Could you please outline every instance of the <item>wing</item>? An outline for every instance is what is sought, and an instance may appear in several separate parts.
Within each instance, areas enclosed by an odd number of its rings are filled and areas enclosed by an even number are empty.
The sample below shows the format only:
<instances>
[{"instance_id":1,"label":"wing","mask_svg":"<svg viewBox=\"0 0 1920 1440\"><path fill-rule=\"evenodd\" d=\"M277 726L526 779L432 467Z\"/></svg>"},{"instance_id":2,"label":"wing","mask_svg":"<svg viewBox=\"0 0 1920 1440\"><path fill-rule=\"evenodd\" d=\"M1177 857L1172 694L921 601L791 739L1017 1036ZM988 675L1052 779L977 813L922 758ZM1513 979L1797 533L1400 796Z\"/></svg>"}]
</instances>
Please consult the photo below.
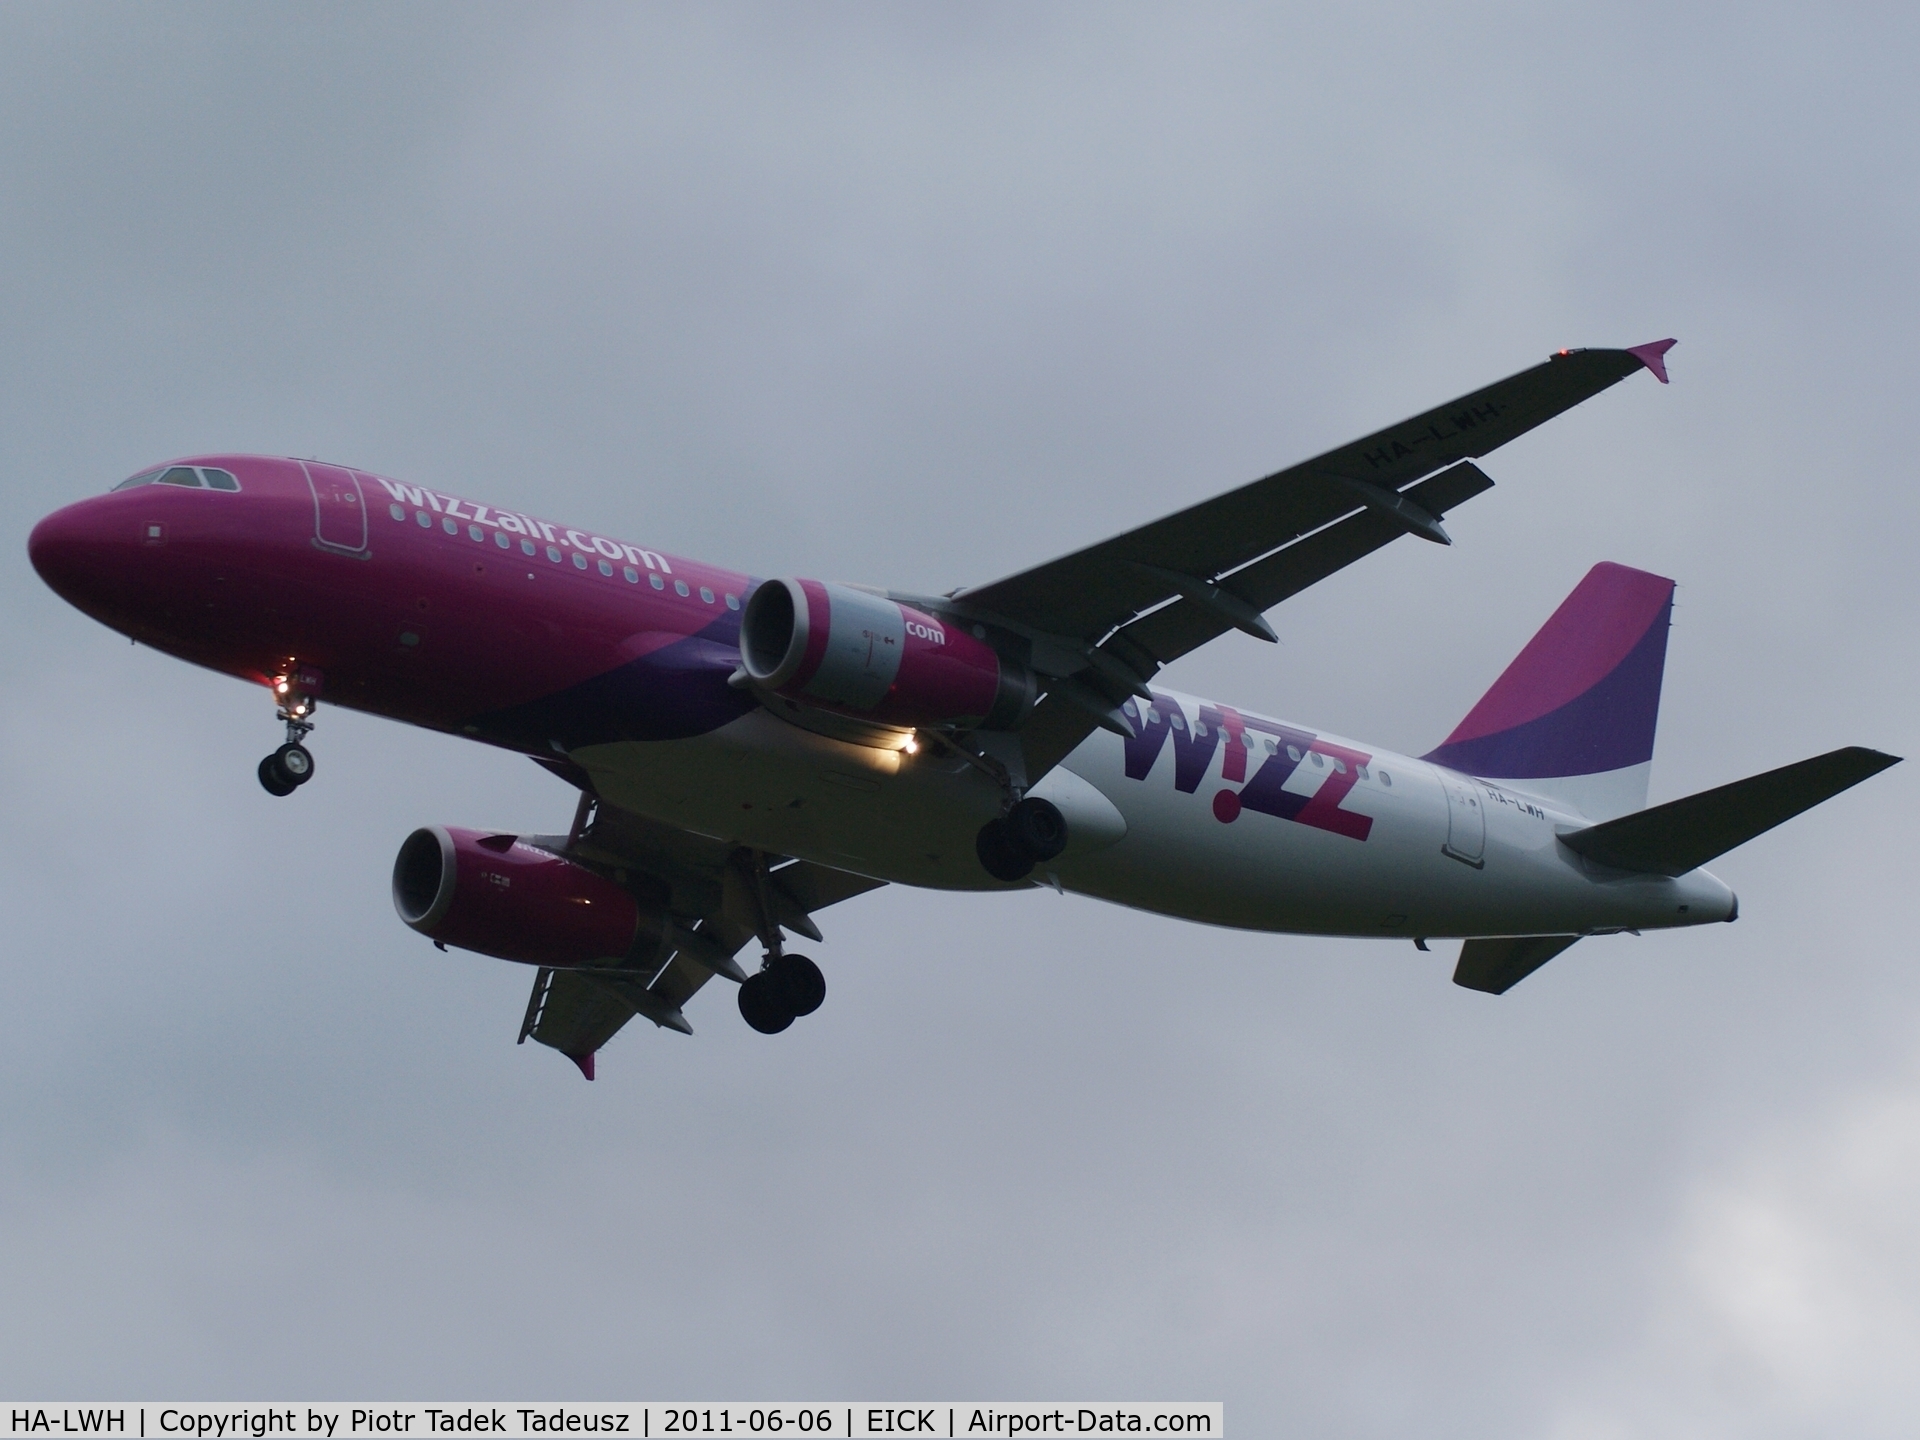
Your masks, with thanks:
<instances>
[{"instance_id":1,"label":"wing","mask_svg":"<svg viewBox=\"0 0 1920 1440\"><path fill-rule=\"evenodd\" d=\"M1439 520L1493 483L1471 462L1645 367L1664 382L1664 356L1672 340L1627 349L1562 351L1545 362L1406 421L1076 553L950 598L941 607L963 618L999 624L1034 641L1034 667L1057 680L1020 735L1030 779L1038 778L1097 725L1127 729L1117 705L1163 665L1234 627L1272 639L1261 612L1407 532L1450 544Z\"/></svg>"},{"instance_id":2,"label":"wing","mask_svg":"<svg viewBox=\"0 0 1920 1440\"><path fill-rule=\"evenodd\" d=\"M673 918L667 942L645 964L538 970L519 1037L553 1047L573 1060L587 1078L593 1079L595 1052L637 1014L661 1027L692 1033L681 1008L715 973L740 975L733 957L751 941L787 929L817 941L822 938L812 913L885 883L811 862L762 855L656 822L609 805L584 790L573 829L567 837L542 837L547 848L616 877Z\"/></svg>"}]
</instances>

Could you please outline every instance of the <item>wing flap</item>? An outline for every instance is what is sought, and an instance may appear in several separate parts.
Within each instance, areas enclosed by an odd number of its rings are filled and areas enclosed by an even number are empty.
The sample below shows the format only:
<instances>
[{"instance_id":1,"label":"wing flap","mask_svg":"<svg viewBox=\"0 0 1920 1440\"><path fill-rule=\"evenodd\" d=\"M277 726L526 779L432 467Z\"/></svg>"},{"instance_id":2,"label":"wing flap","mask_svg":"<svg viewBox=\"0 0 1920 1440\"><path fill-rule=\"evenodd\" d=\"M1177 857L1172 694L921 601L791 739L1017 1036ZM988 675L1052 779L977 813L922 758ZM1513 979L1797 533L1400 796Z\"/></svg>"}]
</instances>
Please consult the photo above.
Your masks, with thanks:
<instances>
[{"instance_id":1,"label":"wing flap","mask_svg":"<svg viewBox=\"0 0 1920 1440\"><path fill-rule=\"evenodd\" d=\"M520 1041L530 1038L555 1049L574 1061L591 1080L593 1055L636 1014L635 1008L615 993L574 972L542 969L537 972Z\"/></svg>"},{"instance_id":2,"label":"wing flap","mask_svg":"<svg viewBox=\"0 0 1920 1440\"><path fill-rule=\"evenodd\" d=\"M1586 858L1615 869L1677 878L1899 762L1899 758L1862 747L1848 747L1561 836L1561 842Z\"/></svg>"},{"instance_id":3,"label":"wing flap","mask_svg":"<svg viewBox=\"0 0 1920 1440\"><path fill-rule=\"evenodd\" d=\"M808 914L882 886L887 882L810 861L796 861L773 870L768 878L802 912Z\"/></svg>"},{"instance_id":4,"label":"wing flap","mask_svg":"<svg viewBox=\"0 0 1920 1440\"><path fill-rule=\"evenodd\" d=\"M1263 612L1407 533L1404 526L1375 509L1363 509L1223 578L1220 584ZM1169 663L1230 629L1202 607L1178 600L1133 621L1120 632L1138 643L1162 663ZM1471 462L1455 465L1399 494L1437 517L1493 487L1494 482Z\"/></svg>"},{"instance_id":5,"label":"wing flap","mask_svg":"<svg viewBox=\"0 0 1920 1440\"><path fill-rule=\"evenodd\" d=\"M1220 581L1258 610L1268 609L1405 533L1403 525L1373 509L1363 509ZM1137 647L1150 661L1165 665L1231 629L1218 613L1184 600L1177 600L1132 621L1098 655ZM1018 732L1027 776L1036 781L1066 757L1098 726L1086 707L1051 695L1042 701ZM1401 493L1436 518L1493 486L1493 481L1469 462L1453 466Z\"/></svg>"},{"instance_id":6,"label":"wing flap","mask_svg":"<svg viewBox=\"0 0 1920 1440\"><path fill-rule=\"evenodd\" d=\"M548 846L559 853L620 874L621 882L649 891L649 902L665 907L672 922L661 950L666 961L572 970L542 968L537 974L520 1034L564 1053L592 1080L595 1052L638 1013L664 1028L692 1033L681 1009L713 977L715 959L733 956L756 936L756 922L741 911L742 877L757 857L739 847L664 825L597 799L585 791L571 835ZM812 913L881 886L885 882L813 862L790 861L766 873L777 925L819 939ZM705 952L704 962L689 951Z\"/></svg>"},{"instance_id":7,"label":"wing flap","mask_svg":"<svg viewBox=\"0 0 1920 1440\"><path fill-rule=\"evenodd\" d=\"M1594 349L1562 353L1536 366L1373 434L1060 559L957 595L954 609L1091 642L1177 592L1144 566L1210 581L1246 566L1368 503L1350 482L1397 494L1414 481L1463 460L1480 457L1646 366L1643 357L1630 351Z\"/></svg>"}]
</instances>

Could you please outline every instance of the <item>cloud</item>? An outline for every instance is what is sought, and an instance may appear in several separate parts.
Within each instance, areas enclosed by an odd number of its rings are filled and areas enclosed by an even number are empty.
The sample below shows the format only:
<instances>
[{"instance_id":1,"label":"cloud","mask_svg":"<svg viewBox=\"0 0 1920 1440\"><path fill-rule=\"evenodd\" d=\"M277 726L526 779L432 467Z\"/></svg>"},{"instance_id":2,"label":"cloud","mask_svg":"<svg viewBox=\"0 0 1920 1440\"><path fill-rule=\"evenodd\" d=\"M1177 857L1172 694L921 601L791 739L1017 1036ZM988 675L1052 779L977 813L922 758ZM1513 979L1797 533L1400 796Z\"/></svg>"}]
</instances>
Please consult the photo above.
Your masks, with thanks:
<instances>
[{"instance_id":1,"label":"cloud","mask_svg":"<svg viewBox=\"0 0 1920 1440\"><path fill-rule=\"evenodd\" d=\"M1608 1360L1590 1392L1564 1407L1546 1433L1558 1436L1741 1434L1779 1437L1835 1431L1867 1436L1904 1434L1919 1397L1910 1362L1920 1336L1920 1250L1909 1222L1920 1191L1920 1085L1911 1072L1827 1101L1751 1142L1746 1151L1694 1178L1662 1243L1661 1279L1651 1290L1638 1342Z\"/></svg>"}]
</instances>

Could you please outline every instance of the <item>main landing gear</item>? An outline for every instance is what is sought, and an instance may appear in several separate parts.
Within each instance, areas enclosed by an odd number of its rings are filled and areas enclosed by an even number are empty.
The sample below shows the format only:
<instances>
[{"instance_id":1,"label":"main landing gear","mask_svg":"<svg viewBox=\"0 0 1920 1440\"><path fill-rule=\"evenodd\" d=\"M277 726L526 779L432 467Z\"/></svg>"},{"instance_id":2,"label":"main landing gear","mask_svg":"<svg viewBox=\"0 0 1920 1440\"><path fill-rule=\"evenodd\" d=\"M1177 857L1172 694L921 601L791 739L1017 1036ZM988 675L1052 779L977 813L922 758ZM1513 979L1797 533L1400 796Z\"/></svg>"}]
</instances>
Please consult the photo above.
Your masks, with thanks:
<instances>
[{"instance_id":1,"label":"main landing gear","mask_svg":"<svg viewBox=\"0 0 1920 1440\"><path fill-rule=\"evenodd\" d=\"M273 685L278 707L277 715L286 725L286 743L260 761L257 771L259 782L268 793L277 797L287 796L312 778L315 768L314 758L303 742L315 727L309 717L317 706L318 672L290 665L286 672L275 677Z\"/></svg>"},{"instance_id":2,"label":"main landing gear","mask_svg":"<svg viewBox=\"0 0 1920 1440\"><path fill-rule=\"evenodd\" d=\"M983 868L995 879L1010 883L1025 879L1037 865L1054 859L1065 850L1069 836L1066 820L1057 807L1045 799L1030 796L1013 805L1005 818L988 821L977 834L976 851Z\"/></svg>"},{"instance_id":3,"label":"main landing gear","mask_svg":"<svg viewBox=\"0 0 1920 1440\"><path fill-rule=\"evenodd\" d=\"M818 1011L826 996L826 982L820 969L809 957L784 952L781 917L765 854L739 856L735 873L746 881L746 903L760 940L765 949L760 971L746 978L739 988L738 1003L741 1015L750 1027L761 1034L777 1034L788 1028L795 1019ZM795 927L817 941L820 933L803 914Z\"/></svg>"},{"instance_id":4,"label":"main landing gear","mask_svg":"<svg viewBox=\"0 0 1920 1440\"><path fill-rule=\"evenodd\" d=\"M751 1028L763 1034L776 1034L788 1028L795 1018L811 1014L820 1007L826 995L826 982L818 966L810 958L796 954L782 954L769 958L765 966L740 985L738 1003L742 1017Z\"/></svg>"}]
</instances>

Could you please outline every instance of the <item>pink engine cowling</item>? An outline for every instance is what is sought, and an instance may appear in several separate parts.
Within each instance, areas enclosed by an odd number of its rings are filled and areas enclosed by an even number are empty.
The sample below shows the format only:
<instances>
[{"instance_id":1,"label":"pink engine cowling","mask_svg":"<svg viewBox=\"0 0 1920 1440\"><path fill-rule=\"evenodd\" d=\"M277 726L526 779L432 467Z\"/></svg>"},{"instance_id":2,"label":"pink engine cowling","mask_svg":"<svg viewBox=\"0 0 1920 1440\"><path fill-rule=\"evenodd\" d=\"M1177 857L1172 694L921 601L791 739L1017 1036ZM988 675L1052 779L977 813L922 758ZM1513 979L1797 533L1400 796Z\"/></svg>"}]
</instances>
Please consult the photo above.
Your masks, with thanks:
<instances>
[{"instance_id":1,"label":"pink engine cowling","mask_svg":"<svg viewBox=\"0 0 1920 1440\"><path fill-rule=\"evenodd\" d=\"M612 881L510 835L439 826L417 829L403 844L394 866L392 898L405 924L440 943L508 960L538 965L571 966L627 956L640 932L642 915L634 898Z\"/></svg>"},{"instance_id":2,"label":"pink engine cowling","mask_svg":"<svg viewBox=\"0 0 1920 1440\"><path fill-rule=\"evenodd\" d=\"M1002 658L991 646L937 618L867 591L812 580L776 579L763 582L750 597L742 619L740 646L744 670L753 681L785 697L877 721L908 726L939 724L1000 729L1014 727L1032 706L1037 688L1031 674L1020 665Z\"/></svg>"}]
</instances>

